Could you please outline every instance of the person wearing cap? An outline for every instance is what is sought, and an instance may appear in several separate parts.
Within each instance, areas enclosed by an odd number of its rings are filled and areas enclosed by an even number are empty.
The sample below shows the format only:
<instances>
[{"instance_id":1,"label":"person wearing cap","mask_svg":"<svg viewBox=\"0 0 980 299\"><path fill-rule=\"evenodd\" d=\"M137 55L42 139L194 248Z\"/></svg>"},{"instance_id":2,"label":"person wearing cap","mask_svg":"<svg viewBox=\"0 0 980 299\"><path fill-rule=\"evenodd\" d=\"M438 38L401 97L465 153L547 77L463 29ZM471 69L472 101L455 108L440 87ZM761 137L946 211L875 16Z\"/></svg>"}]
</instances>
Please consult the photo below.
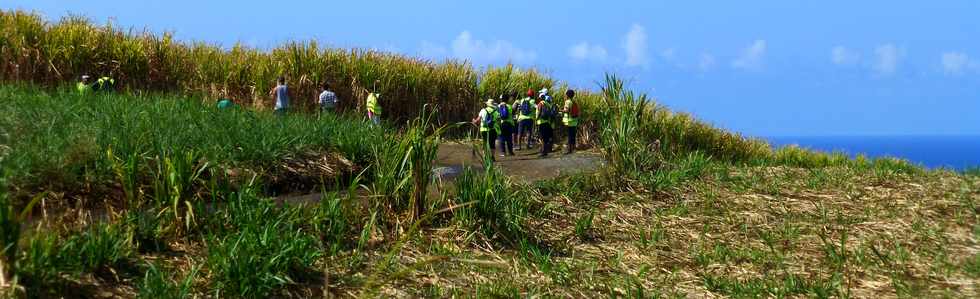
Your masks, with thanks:
<instances>
[{"instance_id":1,"label":"person wearing cap","mask_svg":"<svg viewBox=\"0 0 980 299\"><path fill-rule=\"evenodd\" d=\"M555 106L552 102L551 98L547 93L547 89L543 89L539 94L540 101L537 106L536 113L536 120L542 143L542 148L539 157L546 157L551 151L553 144L554 132L553 132L556 115Z\"/></svg>"},{"instance_id":2,"label":"person wearing cap","mask_svg":"<svg viewBox=\"0 0 980 299\"><path fill-rule=\"evenodd\" d=\"M91 92L92 90L92 86L90 82L90 76L86 75L82 75L81 78L80 82L77 83L76 88L79 94L87 94Z\"/></svg>"},{"instance_id":3,"label":"person wearing cap","mask_svg":"<svg viewBox=\"0 0 980 299\"><path fill-rule=\"evenodd\" d=\"M529 150L532 147L536 104L533 99L535 94L533 89L528 89L526 97L520 100L515 101L512 111L516 111L518 123L517 134L517 149L522 150L522 143L526 140L526 145Z\"/></svg>"},{"instance_id":4,"label":"person wearing cap","mask_svg":"<svg viewBox=\"0 0 980 299\"><path fill-rule=\"evenodd\" d=\"M579 113L580 113L579 107L574 100L575 92L571 88L566 91L566 100L561 110L562 114L562 121L566 129L567 139L568 142L564 154L569 154L575 151L576 143L576 137Z\"/></svg>"},{"instance_id":5,"label":"person wearing cap","mask_svg":"<svg viewBox=\"0 0 980 299\"><path fill-rule=\"evenodd\" d=\"M510 95L505 93L500 96L500 102L497 108L497 113L499 121L499 131L498 138L500 143L501 153L501 158L507 154L514 156L514 146L513 137L515 129L514 115L514 111L508 103L510 99Z\"/></svg>"},{"instance_id":6,"label":"person wearing cap","mask_svg":"<svg viewBox=\"0 0 980 299\"><path fill-rule=\"evenodd\" d=\"M493 99L489 99L485 102L486 106L480 110L476 118L473 119L473 123L479 125L479 132L483 142L482 146L488 151L489 156L493 159L495 152L495 143L499 127L499 117L496 106Z\"/></svg>"}]
</instances>

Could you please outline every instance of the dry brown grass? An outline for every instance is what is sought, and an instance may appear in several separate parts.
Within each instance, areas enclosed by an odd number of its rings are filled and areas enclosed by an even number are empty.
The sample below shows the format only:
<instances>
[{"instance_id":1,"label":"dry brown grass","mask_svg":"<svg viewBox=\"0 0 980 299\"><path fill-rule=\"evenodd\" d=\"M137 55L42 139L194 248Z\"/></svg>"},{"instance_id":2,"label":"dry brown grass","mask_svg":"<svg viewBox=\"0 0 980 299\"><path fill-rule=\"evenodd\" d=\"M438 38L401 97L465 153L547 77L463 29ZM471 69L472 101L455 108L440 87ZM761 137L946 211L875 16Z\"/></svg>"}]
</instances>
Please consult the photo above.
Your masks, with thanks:
<instances>
[{"instance_id":1,"label":"dry brown grass","mask_svg":"<svg viewBox=\"0 0 980 299\"><path fill-rule=\"evenodd\" d=\"M750 296L747 292L728 292L711 289L705 282L708 277L733 280L745 286L754 281L780 286L787 277L794 277L806 284L827 286L831 295L864 298L897 297L977 297L978 280L963 269L965 262L978 254L976 202L980 197L980 180L939 171L916 177L896 175L887 179L845 168L823 169L833 181L819 186L807 186L810 170L780 167L729 168L729 176L751 180L745 187L713 176L688 183L669 195L610 193L598 195L593 240L581 241L573 233L575 219L587 213L590 205L583 199L557 195L547 199L549 208L533 221L533 233L554 251L549 263L527 261L517 249L503 249L489 241L453 228L430 230L403 250L380 292L382 296L413 297L424 295L446 296L458 292L469 294L479 291L506 291L512 288L517 294L568 297L632 296L639 285L648 295L654 293L701 297ZM331 285L343 295L365 295L358 285ZM649 238L653 230L661 239L643 244L643 234ZM827 250L837 250L844 257L838 262ZM785 294L793 297L818 295L806 292Z\"/></svg>"}]
</instances>

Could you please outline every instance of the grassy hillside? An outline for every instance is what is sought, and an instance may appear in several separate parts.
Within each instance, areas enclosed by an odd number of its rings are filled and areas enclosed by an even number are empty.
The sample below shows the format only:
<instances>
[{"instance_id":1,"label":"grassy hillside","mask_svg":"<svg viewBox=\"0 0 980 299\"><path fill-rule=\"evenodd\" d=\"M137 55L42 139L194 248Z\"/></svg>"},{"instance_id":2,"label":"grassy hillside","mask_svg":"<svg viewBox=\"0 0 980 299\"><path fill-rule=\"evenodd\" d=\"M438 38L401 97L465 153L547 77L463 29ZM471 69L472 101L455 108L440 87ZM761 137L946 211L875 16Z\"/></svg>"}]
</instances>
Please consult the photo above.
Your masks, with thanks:
<instances>
[{"instance_id":1,"label":"grassy hillside","mask_svg":"<svg viewBox=\"0 0 980 299\"><path fill-rule=\"evenodd\" d=\"M980 176L924 169L896 159L856 159L795 148L771 149L766 143L714 128L687 115L670 112L642 94L631 93L618 78L609 75L598 91L580 93L585 119L581 134L607 162L598 171L529 182L512 179L489 163L466 171L449 183L431 179L436 152L454 128L451 122L469 119L480 97L537 86L566 87L540 74L507 67L477 71L459 61L440 64L388 54L327 49L296 42L268 52L236 47L227 51L211 45L174 43L169 37L130 33L72 18L48 25L38 15L3 11L0 26L0 138L0 296L38 298L67 296L164 298L459 297L977 297L980 278ZM278 116L248 104L244 109L216 110L211 95L223 89L249 103L269 102L261 94L279 73L298 80L293 89L307 93L321 79L341 87L340 96L350 98L378 78L396 120L379 127L364 122L356 106L343 106L341 116L300 113ZM64 87L79 71L112 72L125 83L121 93L80 95ZM270 197L281 193L322 191L315 202L290 202Z\"/></svg>"},{"instance_id":2,"label":"grassy hillside","mask_svg":"<svg viewBox=\"0 0 980 299\"><path fill-rule=\"evenodd\" d=\"M497 170L468 171L436 195L428 194L430 160L440 141L439 128L421 118L399 134L370 127L357 118L304 115L280 117L260 112L215 109L195 99L170 96L74 95L30 87L4 86L0 93L6 101L0 142L4 175L0 190L0 227L4 232L5 266L8 296L28 297L72 294L154 298L229 297L416 296L437 297L472 294L478 297L555 296L559 297L650 296L971 297L977 294L980 177L920 169L892 160L858 161L800 151L781 151L755 164L715 158L703 151L656 148L635 137L659 131L652 110L609 78L608 103L596 140L608 163L601 171L529 183L512 180ZM339 162L320 158L342 155L367 172L344 180L307 182L327 190L316 204L282 204L265 197L279 169L294 169L315 160L328 167L340 167ZM332 173L313 171L289 177L332 178ZM79 202L66 211L53 204L72 197ZM103 210L84 203L101 200L114 204ZM21 232L22 222L33 228Z\"/></svg>"},{"instance_id":3,"label":"grassy hillside","mask_svg":"<svg viewBox=\"0 0 980 299\"><path fill-rule=\"evenodd\" d=\"M121 89L132 92L170 92L210 99L224 92L249 107L271 107L273 99L266 95L281 74L289 78L296 105L302 110L312 110L319 82L330 82L341 99L340 110L362 111L367 89L379 91L384 95L385 118L396 124L402 124L416 117L424 104L437 105L440 111L433 119L441 124L471 120L486 98L505 93L522 93L528 89L551 88L557 100L562 101L566 84L533 70L522 70L510 65L477 70L465 62L451 60L440 63L392 54L363 50L349 50L322 47L315 42L292 42L265 52L237 44L228 49L202 42L187 43L174 41L170 34L158 35L116 27L111 24L100 26L82 18L70 17L53 23L47 22L40 15L19 11L1 11L0 17L0 54L0 81L33 83L48 86L60 86L78 79L81 74L103 75L112 74L120 83ZM657 122L652 130L663 143L678 150L698 149L723 159L756 160L768 159L769 146L760 140L749 140L737 134L716 129L685 114L676 114L660 108L653 108ZM579 90L579 100L585 110L596 111L608 107L603 94ZM586 113L580 140L591 143L596 135L594 118L601 117L599 113Z\"/></svg>"}]
</instances>

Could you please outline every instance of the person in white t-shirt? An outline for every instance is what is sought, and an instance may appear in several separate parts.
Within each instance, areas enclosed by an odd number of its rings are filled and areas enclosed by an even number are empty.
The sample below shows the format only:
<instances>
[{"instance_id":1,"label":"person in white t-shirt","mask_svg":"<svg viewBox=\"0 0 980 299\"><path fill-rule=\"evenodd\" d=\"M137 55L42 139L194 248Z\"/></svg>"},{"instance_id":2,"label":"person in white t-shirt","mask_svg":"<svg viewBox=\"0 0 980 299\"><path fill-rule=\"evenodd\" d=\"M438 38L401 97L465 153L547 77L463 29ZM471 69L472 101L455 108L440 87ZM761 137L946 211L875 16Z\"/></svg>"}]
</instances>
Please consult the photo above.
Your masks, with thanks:
<instances>
[{"instance_id":1,"label":"person in white t-shirt","mask_svg":"<svg viewBox=\"0 0 980 299\"><path fill-rule=\"evenodd\" d=\"M284 76L280 76L277 80L277 85L268 93L275 98L275 106L274 110L277 115L285 115L288 108L289 102L289 92L286 84L286 80Z\"/></svg>"}]
</instances>

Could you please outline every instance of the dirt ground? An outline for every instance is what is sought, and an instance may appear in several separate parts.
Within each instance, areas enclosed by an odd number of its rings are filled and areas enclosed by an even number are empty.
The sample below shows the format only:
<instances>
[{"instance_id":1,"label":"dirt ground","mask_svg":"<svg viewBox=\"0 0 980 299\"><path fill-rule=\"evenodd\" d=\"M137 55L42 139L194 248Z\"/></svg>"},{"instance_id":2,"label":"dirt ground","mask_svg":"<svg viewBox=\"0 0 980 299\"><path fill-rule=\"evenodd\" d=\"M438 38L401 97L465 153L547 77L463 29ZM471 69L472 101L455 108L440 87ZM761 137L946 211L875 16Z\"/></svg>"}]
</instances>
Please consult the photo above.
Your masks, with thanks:
<instances>
[{"instance_id":1,"label":"dirt ground","mask_svg":"<svg viewBox=\"0 0 980 299\"><path fill-rule=\"evenodd\" d=\"M560 149L544 158L538 157L540 146L529 149L515 150L515 156L502 157L497 153L495 164L503 173L519 181L530 182L554 178L560 175L595 171L605 163L599 153L593 150L582 150L566 155L561 153ZM449 183L467 167L477 170L483 170L482 154L475 152L470 143L454 142L442 144L439 149L432 173L434 179L442 180L443 185ZM322 197L322 193L317 192L311 193L295 193L277 197L278 201L297 204L317 203ZM437 196L441 191L434 184L430 193ZM366 190L358 189L365 196L369 195Z\"/></svg>"},{"instance_id":2,"label":"dirt ground","mask_svg":"<svg viewBox=\"0 0 980 299\"><path fill-rule=\"evenodd\" d=\"M562 174L593 171L599 168L604 162L599 154L593 151L577 151L573 154L565 155L559 150L545 158L537 157L541 146L537 146L531 149L515 150L515 156L502 157L497 153L495 165L501 169L506 175L525 181L534 181L556 177ZM448 143L440 146L436 162L435 175L440 175L443 179L451 178L465 167L470 166L476 169L482 169L482 155L476 152L470 144L462 143Z\"/></svg>"}]
</instances>

